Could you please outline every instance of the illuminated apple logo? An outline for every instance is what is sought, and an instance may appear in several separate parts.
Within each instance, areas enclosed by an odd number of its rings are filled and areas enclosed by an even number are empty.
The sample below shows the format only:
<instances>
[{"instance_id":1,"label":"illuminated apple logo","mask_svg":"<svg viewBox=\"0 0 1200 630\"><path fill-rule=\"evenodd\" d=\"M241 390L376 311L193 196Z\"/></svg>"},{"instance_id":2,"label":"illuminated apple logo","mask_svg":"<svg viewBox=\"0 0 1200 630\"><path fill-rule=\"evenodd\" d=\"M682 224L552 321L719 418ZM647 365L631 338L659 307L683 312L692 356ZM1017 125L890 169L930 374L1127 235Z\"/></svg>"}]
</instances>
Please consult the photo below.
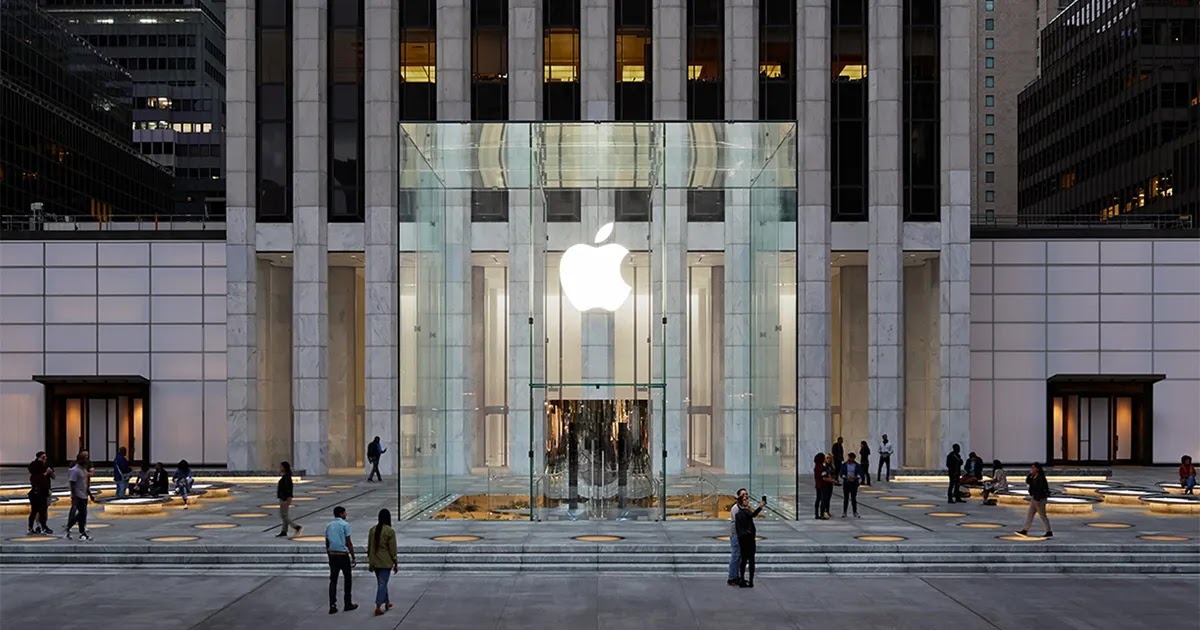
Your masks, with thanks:
<instances>
[{"instance_id":1,"label":"illuminated apple logo","mask_svg":"<svg viewBox=\"0 0 1200 630\"><path fill-rule=\"evenodd\" d=\"M559 268L560 284L570 303L581 313L598 308L610 312L617 311L626 300L632 289L622 278L620 267L629 250L618 244L612 243L598 247L580 243L572 246L563 253ZM614 228L614 222L603 225L597 232L593 242L598 244L608 239Z\"/></svg>"}]
</instances>

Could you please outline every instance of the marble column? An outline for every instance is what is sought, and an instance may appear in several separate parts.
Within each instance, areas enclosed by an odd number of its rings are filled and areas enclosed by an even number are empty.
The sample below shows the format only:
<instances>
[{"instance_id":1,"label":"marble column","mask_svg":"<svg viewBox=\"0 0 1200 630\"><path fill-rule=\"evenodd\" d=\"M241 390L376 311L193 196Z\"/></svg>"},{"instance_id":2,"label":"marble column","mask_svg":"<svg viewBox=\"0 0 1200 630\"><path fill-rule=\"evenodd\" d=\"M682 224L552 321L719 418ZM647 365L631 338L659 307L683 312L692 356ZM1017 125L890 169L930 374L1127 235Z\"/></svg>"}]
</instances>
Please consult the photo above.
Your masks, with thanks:
<instances>
[{"instance_id":1,"label":"marble column","mask_svg":"<svg viewBox=\"0 0 1200 630\"><path fill-rule=\"evenodd\" d=\"M725 0L724 5L724 80L726 119L748 121L757 119L759 82L758 59L758 12L756 0Z\"/></svg>"},{"instance_id":2,"label":"marble column","mask_svg":"<svg viewBox=\"0 0 1200 630\"><path fill-rule=\"evenodd\" d=\"M942 449L939 416L941 402L939 357L940 353L938 323L939 301L938 263L931 261L918 266L904 267L904 334L905 362L904 366L905 442L899 447L906 452L909 466L940 469L943 461L941 456L950 449Z\"/></svg>"},{"instance_id":3,"label":"marble column","mask_svg":"<svg viewBox=\"0 0 1200 630\"><path fill-rule=\"evenodd\" d=\"M510 120L537 120L542 118L543 71L543 25L541 3L537 0L510 0L508 4L509 18L508 39L509 89Z\"/></svg>"},{"instance_id":4,"label":"marble column","mask_svg":"<svg viewBox=\"0 0 1200 630\"><path fill-rule=\"evenodd\" d=\"M365 327L365 433L372 437L379 436L386 451L380 461L381 472L387 476L397 471L398 445L398 303L397 299L398 273L397 175L398 63L395 46L399 34L397 5L389 0L365 0L365 152L367 156L365 180Z\"/></svg>"},{"instance_id":5,"label":"marble column","mask_svg":"<svg viewBox=\"0 0 1200 630\"><path fill-rule=\"evenodd\" d=\"M227 175L226 242L226 280L227 288L226 315L227 428L228 468L234 471L259 468L258 438L257 329L256 249L255 92L255 3L250 0L230 0L226 11L228 64L226 70L227 85L226 168Z\"/></svg>"},{"instance_id":6,"label":"marble column","mask_svg":"<svg viewBox=\"0 0 1200 630\"><path fill-rule=\"evenodd\" d=\"M545 270L543 249L546 236L545 223L540 220L531 223L531 217L540 217L543 210L537 194L515 189L510 193L509 242L509 284L508 288L509 390L509 462L512 473L517 474L542 473L545 421L545 391L541 389L531 390L529 383L545 381Z\"/></svg>"},{"instance_id":7,"label":"marble column","mask_svg":"<svg viewBox=\"0 0 1200 630\"><path fill-rule=\"evenodd\" d=\"M940 84L941 88L941 248L939 261L940 303L939 315L941 400L940 423L942 452L947 452L953 443L960 443L965 453L970 451L970 241L971 191L971 88L976 67L972 47L976 41L974 13L978 5L968 0L946 0L941 6Z\"/></svg>"},{"instance_id":8,"label":"marble column","mask_svg":"<svg viewBox=\"0 0 1200 630\"><path fill-rule=\"evenodd\" d=\"M582 3L581 30L581 94L582 116L584 120L612 120L614 115L615 55L615 11L614 0L591 0Z\"/></svg>"},{"instance_id":9,"label":"marble column","mask_svg":"<svg viewBox=\"0 0 1200 630\"><path fill-rule=\"evenodd\" d=\"M686 4L684 0L653 0L652 37L653 48L652 105L655 120L682 120L686 118L687 106L686 73Z\"/></svg>"},{"instance_id":10,"label":"marble column","mask_svg":"<svg viewBox=\"0 0 1200 630\"><path fill-rule=\"evenodd\" d=\"M689 287L687 251L686 193L681 190L667 190L665 194L665 207L659 204L660 195L654 195L653 221L651 227L651 248L662 248L652 259L651 279L653 355L651 359L653 381L665 383L666 427L665 436L660 435L660 423L654 420L654 443L667 451L666 474L675 475L685 472L688 456L688 317ZM660 358L659 344L665 344L665 365ZM660 332L663 316L666 320L665 340ZM716 392L713 398L716 403L724 392ZM655 471L660 453L654 452ZM661 278L663 266L667 272L665 280ZM660 265L657 256L662 256Z\"/></svg>"},{"instance_id":11,"label":"marble column","mask_svg":"<svg viewBox=\"0 0 1200 630\"><path fill-rule=\"evenodd\" d=\"M356 383L359 368L356 339L358 325L356 303L357 274L355 268L338 266L329 269L328 306L328 328L329 332L328 351L329 370L328 375L328 428L329 466L340 468L357 466L358 434L356 423Z\"/></svg>"},{"instance_id":12,"label":"marble column","mask_svg":"<svg viewBox=\"0 0 1200 630\"><path fill-rule=\"evenodd\" d=\"M471 30L471 0L444 0L437 3L436 64L437 113L439 120L454 121L471 120L471 65L472 61Z\"/></svg>"},{"instance_id":13,"label":"marble column","mask_svg":"<svg viewBox=\"0 0 1200 630\"><path fill-rule=\"evenodd\" d=\"M830 120L830 0L802 0L797 4L798 44L797 121L798 171L797 184L797 304L799 309L797 327L797 377L798 459L802 469L808 458L832 444L830 411L831 405L831 285L830 281L831 197L829 130Z\"/></svg>"},{"instance_id":14,"label":"marble column","mask_svg":"<svg viewBox=\"0 0 1200 630\"><path fill-rule=\"evenodd\" d=\"M724 227L725 243L724 288L724 341L723 362L725 446L724 457L726 474L747 474L750 470L750 429L751 401L750 397L751 349L750 324L752 291L751 280L750 207L748 190L727 190Z\"/></svg>"},{"instance_id":15,"label":"marble column","mask_svg":"<svg viewBox=\"0 0 1200 630\"><path fill-rule=\"evenodd\" d=\"M293 250L293 414L294 466L311 474L325 474L328 469L328 396L327 367L328 356L327 235L327 105L326 46L327 0L297 0L293 5L293 86L294 135L293 140Z\"/></svg>"},{"instance_id":16,"label":"marble column","mask_svg":"<svg viewBox=\"0 0 1200 630\"><path fill-rule=\"evenodd\" d=\"M828 452L838 436L843 436L847 444L854 444L863 439L869 439L871 410L869 406L870 374L869 345L868 283L869 268L861 266L847 266L840 268L838 284L839 350L840 426L836 427L829 440L819 451ZM895 433L889 433L889 439L894 438Z\"/></svg>"},{"instance_id":17,"label":"marble column","mask_svg":"<svg viewBox=\"0 0 1200 630\"><path fill-rule=\"evenodd\" d=\"M868 141L869 164L868 185L869 226L868 231L868 269L870 404L870 440L873 444L885 432L894 443L903 444L903 362L902 259L901 135L902 123L902 4L900 0L875 0L869 6ZM891 463L896 466L903 465L905 455L902 449L898 449Z\"/></svg>"},{"instance_id":18,"label":"marble column","mask_svg":"<svg viewBox=\"0 0 1200 630\"><path fill-rule=\"evenodd\" d=\"M259 412L257 451L260 463L258 467L274 468L281 460L293 461L292 388L292 300L293 292L291 267L265 260L259 262L257 274L258 309L255 317L257 321L258 387Z\"/></svg>"}]
</instances>

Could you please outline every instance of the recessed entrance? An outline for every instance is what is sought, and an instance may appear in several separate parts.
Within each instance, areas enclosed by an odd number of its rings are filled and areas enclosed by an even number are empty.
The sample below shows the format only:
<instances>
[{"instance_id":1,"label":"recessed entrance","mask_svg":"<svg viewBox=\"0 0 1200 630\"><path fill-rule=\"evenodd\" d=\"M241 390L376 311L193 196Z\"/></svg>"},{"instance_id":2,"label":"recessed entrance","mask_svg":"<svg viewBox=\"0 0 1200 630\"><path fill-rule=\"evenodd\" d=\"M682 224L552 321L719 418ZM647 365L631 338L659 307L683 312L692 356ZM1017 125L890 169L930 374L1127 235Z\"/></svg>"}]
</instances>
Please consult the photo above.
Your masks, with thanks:
<instances>
[{"instance_id":1,"label":"recessed entrance","mask_svg":"<svg viewBox=\"0 0 1200 630\"><path fill-rule=\"evenodd\" d=\"M87 449L93 461L104 462L112 460L120 447L125 447L131 463L150 462L149 443L150 427L149 381L141 376L34 376L33 380L45 385L46 440L48 460L54 465L63 465L74 459L80 450Z\"/></svg>"},{"instance_id":2,"label":"recessed entrance","mask_svg":"<svg viewBox=\"0 0 1200 630\"><path fill-rule=\"evenodd\" d=\"M1048 461L1058 464L1121 464L1144 465L1152 462L1152 414L1153 384L1164 379L1164 375L1055 375L1047 381L1048 413Z\"/></svg>"}]
</instances>

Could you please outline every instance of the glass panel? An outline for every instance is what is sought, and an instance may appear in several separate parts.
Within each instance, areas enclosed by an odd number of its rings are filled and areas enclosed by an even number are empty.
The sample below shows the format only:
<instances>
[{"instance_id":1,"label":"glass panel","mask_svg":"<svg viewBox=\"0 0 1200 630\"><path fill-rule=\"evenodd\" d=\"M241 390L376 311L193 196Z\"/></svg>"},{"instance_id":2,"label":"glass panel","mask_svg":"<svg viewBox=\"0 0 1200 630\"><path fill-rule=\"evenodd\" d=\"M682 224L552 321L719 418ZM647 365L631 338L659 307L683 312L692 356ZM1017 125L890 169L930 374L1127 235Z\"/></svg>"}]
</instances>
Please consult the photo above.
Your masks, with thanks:
<instances>
[{"instance_id":1,"label":"glass panel","mask_svg":"<svg viewBox=\"0 0 1200 630\"><path fill-rule=\"evenodd\" d=\"M1090 455L1089 459L1093 461L1110 461L1109 445L1110 427L1109 401L1108 397L1093 397L1089 399L1090 413Z\"/></svg>"},{"instance_id":2,"label":"glass panel","mask_svg":"<svg viewBox=\"0 0 1200 630\"><path fill-rule=\"evenodd\" d=\"M66 399L65 416L65 427L63 452L68 461L73 460L84 445L82 399L76 398Z\"/></svg>"},{"instance_id":3,"label":"glass panel","mask_svg":"<svg viewBox=\"0 0 1200 630\"><path fill-rule=\"evenodd\" d=\"M1114 447L1115 455L1114 459L1123 461L1132 459L1132 440L1133 406L1132 397L1118 397L1116 401L1115 416L1115 442Z\"/></svg>"},{"instance_id":4,"label":"glass panel","mask_svg":"<svg viewBox=\"0 0 1200 630\"><path fill-rule=\"evenodd\" d=\"M1054 455L1052 459L1059 461L1067 459L1063 444L1064 420L1064 405L1062 396L1053 398L1053 441L1052 452Z\"/></svg>"},{"instance_id":5,"label":"glass panel","mask_svg":"<svg viewBox=\"0 0 1200 630\"><path fill-rule=\"evenodd\" d=\"M1079 409L1079 396L1072 395L1067 397L1066 438L1066 454L1065 459L1069 461L1076 461L1079 457L1080 426Z\"/></svg>"}]
</instances>

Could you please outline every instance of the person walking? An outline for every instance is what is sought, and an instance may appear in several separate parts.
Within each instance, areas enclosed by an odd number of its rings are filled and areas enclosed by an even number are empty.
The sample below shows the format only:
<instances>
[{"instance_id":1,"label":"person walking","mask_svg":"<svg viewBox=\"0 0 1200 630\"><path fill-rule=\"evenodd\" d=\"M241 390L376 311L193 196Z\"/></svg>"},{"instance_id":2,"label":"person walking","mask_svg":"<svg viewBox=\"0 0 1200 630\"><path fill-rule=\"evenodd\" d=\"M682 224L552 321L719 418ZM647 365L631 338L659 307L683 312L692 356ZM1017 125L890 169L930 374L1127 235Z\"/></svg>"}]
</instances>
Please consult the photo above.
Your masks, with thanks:
<instances>
[{"instance_id":1,"label":"person walking","mask_svg":"<svg viewBox=\"0 0 1200 630\"><path fill-rule=\"evenodd\" d=\"M845 458L845 452L843 444L843 438L839 436L832 448L832 453L834 470L836 471L840 470L842 464Z\"/></svg>"},{"instance_id":2,"label":"person walking","mask_svg":"<svg viewBox=\"0 0 1200 630\"><path fill-rule=\"evenodd\" d=\"M755 570L755 561L757 537L754 519L766 506L766 499L765 495L757 507L751 512L748 495L740 495L735 524L737 538L739 545L739 586L753 588L753 581Z\"/></svg>"},{"instance_id":3,"label":"person walking","mask_svg":"<svg viewBox=\"0 0 1200 630\"><path fill-rule=\"evenodd\" d=\"M856 461L855 454L852 452L847 455L848 459L843 465L840 473L842 478L843 496L843 511L842 518L846 518L848 505L853 507L853 514L856 519L860 517L857 511L857 494L860 483L863 477L863 467Z\"/></svg>"},{"instance_id":4,"label":"person walking","mask_svg":"<svg viewBox=\"0 0 1200 630\"><path fill-rule=\"evenodd\" d=\"M355 553L351 538L351 528L346 519L348 511L342 506L336 506L333 511L334 518L327 526L325 532L325 542L330 570L329 585L329 614L334 614L338 612L336 601L338 576L339 572L344 576L344 610L348 612L357 609L357 605L352 603L352 568L355 563Z\"/></svg>"},{"instance_id":5,"label":"person walking","mask_svg":"<svg viewBox=\"0 0 1200 630\"><path fill-rule=\"evenodd\" d=\"M368 534L368 557L369 567L375 574L377 581L377 589L374 613L377 617L393 607L388 591L388 585L391 574L398 573L397 541L395 532L391 525L391 518L390 511L382 508L378 514L378 524L371 528Z\"/></svg>"},{"instance_id":6,"label":"person walking","mask_svg":"<svg viewBox=\"0 0 1200 630\"><path fill-rule=\"evenodd\" d=\"M1046 505L1050 495L1050 491L1042 464L1036 462L1031 465L1030 473L1026 478L1026 483L1028 487L1029 501L1026 520L1023 526L1016 534L1027 537L1029 528L1032 524L1035 513L1040 517L1045 529L1044 538L1049 538L1053 536L1052 528L1046 513Z\"/></svg>"},{"instance_id":7,"label":"person walking","mask_svg":"<svg viewBox=\"0 0 1200 630\"><path fill-rule=\"evenodd\" d=\"M993 461L993 470L991 476L991 480L984 482L983 496L982 505L989 505L989 495L997 493L1008 489L1009 485L1006 472L1001 461L997 459Z\"/></svg>"},{"instance_id":8,"label":"person walking","mask_svg":"<svg viewBox=\"0 0 1200 630\"><path fill-rule=\"evenodd\" d=\"M878 453L879 460L878 465L876 479L886 482L890 481L890 462L894 449L893 445L889 442L888 434L883 434ZM886 476L883 472L885 465L887 469Z\"/></svg>"},{"instance_id":9,"label":"person walking","mask_svg":"<svg viewBox=\"0 0 1200 630\"><path fill-rule=\"evenodd\" d=\"M961 453L961 446L957 443L952 445L952 450L947 454L945 462L948 474L948 487L947 491L948 503L964 502L959 496L959 488L958 488L964 462Z\"/></svg>"},{"instance_id":10,"label":"person walking","mask_svg":"<svg viewBox=\"0 0 1200 630\"><path fill-rule=\"evenodd\" d=\"M831 481L825 485L825 489L822 505L822 509L825 519L832 519L831 508L831 503L834 486L839 485L838 468L834 466L832 454L826 454L824 468L825 466L824 474Z\"/></svg>"},{"instance_id":11,"label":"person walking","mask_svg":"<svg viewBox=\"0 0 1200 630\"><path fill-rule=\"evenodd\" d=\"M71 506L65 531L65 539L70 540L71 536L70 530L73 525L78 524L79 535L80 541L88 541L93 540L86 528L88 504L92 499L90 493L90 474L88 468L89 462L85 452L81 452L77 458L75 464L69 469L68 478L70 489Z\"/></svg>"},{"instance_id":12,"label":"person walking","mask_svg":"<svg viewBox=\"0 0 1200 630\"><path fill-rule=\"evenodd\" d=\"M730 560L727 575L727 584L731 586L739 586L740 551L740 548L737 537L736 516L740 508L741 501L744 497L748 497L748 491L744 488L739 488L735 495L735 500L730 510L730 541L731 545Z\"/></svg>"},{"instance_id":13,"label":"person walking","mask_svg":"<svg viewBox=\"0 0 1200 630\"><path fill-rule=\"evenodd\" d=\"M189 508L188 503L188 492L191 490L194 480L190 466L187 460L181 460L178 465L173 477L173 486L176 493L182 497L185 511Z\"/></svg>"},{"instance_id":14,"label":"person walking","mask_svg":"<svg viewBox=\"0 0 1200 630\"><path fill-rule=\"evenodd\" d=\"M51 535L54 531L47 525L48 507L51 496L51 483L55 476L53 469L46 464L47 456L44 451L39 451L28 467L31 488L28 496L30 503L30 514L28 518L28 535L42 534Z\"/></svg>"},{"instance_id":15,"label":"person walking","mask_svg":"<svg viewBox=\"0 0 1200 630\"><path fill-rule=\"evenodd\" d=\"M871 450L866 440L862 440L860 443L860 448L859 453L860 459L859 463L862 469L864 482L863 485L867 486L871 486L871 477L869 473L869 459L871 454Z\"/></svg>"},{"instance_id":16,"label":"person walking","mask_svg":"<svg viewBox=\"0 0 1200 630\"><path fill-rule=\"evenodd\" d=\"M282 537L286 538L290 527L295 529L295 535L299 537L303 528L292 520L289 516L289 512L294 494L294 487L292 469L289 461L281 461L280 466L281 476L277 485L277 498L279 502L280 515L282 527L281 532L275 537Z\"/></svg>"},{"instance_id":17,"label":"person walking","mask_svg":"<svg viewBox=\"0 0 1200 630\"><path fill-rule=\"evenodd\" d=\"M128 491L128 483L134 471L126 456L127 452L127 448L121 445L118 449L117 454L113 461L113 474L116 487L115 498L122 498L126 496Z\"/></svg>"},{"instance_id":18,"label":"person walking","mask_svg":"<svg viewBox=\"0 0 1200 630\"><path fill-rule=\"evenodd\" d=\"M373 440L368 446L367 453L367 457L372 466L367 479L368 482L375 480L382 482L382 477L379 468L379 463L382 455L387 449L382 447L380 436L375 436Z\"/></svg>"}]
</instances>

